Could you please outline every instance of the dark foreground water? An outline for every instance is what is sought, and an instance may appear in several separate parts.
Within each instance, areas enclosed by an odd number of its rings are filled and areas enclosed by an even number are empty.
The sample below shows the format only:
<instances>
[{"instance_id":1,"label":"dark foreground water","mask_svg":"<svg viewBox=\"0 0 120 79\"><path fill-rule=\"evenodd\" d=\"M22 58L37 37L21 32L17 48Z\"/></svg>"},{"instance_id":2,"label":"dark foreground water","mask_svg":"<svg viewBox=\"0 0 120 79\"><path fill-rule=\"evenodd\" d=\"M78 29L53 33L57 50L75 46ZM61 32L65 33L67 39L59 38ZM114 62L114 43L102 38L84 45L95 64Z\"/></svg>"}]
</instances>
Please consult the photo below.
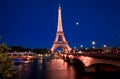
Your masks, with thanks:
<instances>
[{"instance_id":1,"label":"dark foreground water","mask_svg":"<svg viewBox=\"0 0 120 79\"><path fill-rule=\"evenodd\" d=\"M87 74L81 71L84 70L80 68L72 65L69 65L61 59L53 59L51 60L34 60L29 64L22 64L15 67L18 68L18 72L19 70L18 74L17 79L111 79L111 78L115 79L119 79L120 77L120 73L104 73L106 74L102 73L91 73Z\"/></svg>"}]
</instances>

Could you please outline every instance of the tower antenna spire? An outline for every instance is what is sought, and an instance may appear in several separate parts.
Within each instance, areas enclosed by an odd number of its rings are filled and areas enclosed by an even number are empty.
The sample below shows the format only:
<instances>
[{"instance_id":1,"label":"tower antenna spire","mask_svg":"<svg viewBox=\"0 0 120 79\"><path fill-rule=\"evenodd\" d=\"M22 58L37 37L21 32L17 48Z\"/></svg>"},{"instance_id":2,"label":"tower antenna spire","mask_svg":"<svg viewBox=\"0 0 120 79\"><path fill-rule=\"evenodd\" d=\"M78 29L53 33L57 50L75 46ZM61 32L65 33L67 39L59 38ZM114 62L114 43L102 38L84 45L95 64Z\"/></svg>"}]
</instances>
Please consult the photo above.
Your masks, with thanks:
<instances>
[{"instance_id":1,"label":"tower antenna spire","mask_svg":"<svg viewBox=\"0 0 120 79\"><path fill-rule=\"evenodd\" d=\"M58 26L57 31L63 31L62 24L62 17L60 4L59 3L58 12Z\"/></svg>"},{"instance_id":2,"label":"tower antenna spire","mask_svg":"<svg viewBox=\"0 0 120 79\"><path fill-rule=\"evenodd\" d=\"M60 2L59 4L59 8L61 6Z\"/></svg>"}]
</instances>

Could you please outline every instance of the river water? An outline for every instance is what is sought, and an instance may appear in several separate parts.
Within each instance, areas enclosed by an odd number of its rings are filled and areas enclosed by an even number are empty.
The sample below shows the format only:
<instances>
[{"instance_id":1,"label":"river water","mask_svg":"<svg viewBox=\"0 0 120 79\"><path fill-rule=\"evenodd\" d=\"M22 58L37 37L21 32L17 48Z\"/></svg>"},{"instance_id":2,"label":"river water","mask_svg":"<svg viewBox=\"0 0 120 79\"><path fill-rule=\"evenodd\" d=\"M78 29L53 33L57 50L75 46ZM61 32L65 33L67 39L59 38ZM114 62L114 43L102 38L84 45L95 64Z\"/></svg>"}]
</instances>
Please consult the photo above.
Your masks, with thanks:
<instances>
[{"instance_id":1,"label":"river water","mask_svg":"<svg viewBox=\"0 0 120 79\"><path fill-rule=\"evenodd\" d=\"M72 65L68 65L64 60L60 59L53 59L49 60L45 59L43 60L33 60L31 63L27 64L22 64L15 66L18 70L18 74L17 79L104 79L104 78L108 79L112 78L115 79L119 79L120 77L118 73L116 74L110 74L112 75L108 74L110 73L102 75L100 74L83 74L82 69L79 68Z\"/></svg>"}]
</instances>

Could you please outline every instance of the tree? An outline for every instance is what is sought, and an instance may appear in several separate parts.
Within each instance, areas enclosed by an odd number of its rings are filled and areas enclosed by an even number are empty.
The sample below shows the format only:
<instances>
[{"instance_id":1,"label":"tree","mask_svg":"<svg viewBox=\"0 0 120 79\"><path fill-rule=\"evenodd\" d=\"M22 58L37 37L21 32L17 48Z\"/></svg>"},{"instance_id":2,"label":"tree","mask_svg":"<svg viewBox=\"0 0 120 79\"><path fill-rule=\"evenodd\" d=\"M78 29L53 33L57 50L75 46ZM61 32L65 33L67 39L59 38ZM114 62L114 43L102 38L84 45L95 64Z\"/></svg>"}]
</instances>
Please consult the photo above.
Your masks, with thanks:
<instances>
[{"instance_id":1,"label":"tree","mask_svg":"<svg viewBox=\"0 0 120 79\"><path fill-rule=\"evenodd\" d=\"M37 54L41 54L41 49L37 48L36 48L32 50L34 51L33 52Z\"/></svg>"},{"instance_id":2,"label":"tree","mask_svg":"<svg viewBox=\"0 0 120 79\"><path fill-rule=\"evenodd\" d=\"M12 77L13 73L11 71L13 66L12 59L8 56L8 52L9 48L7 48L5 44L0 44L0 71L1 77L0 75L1 78L0 79L2 79L3 76L3 79L8 79L6 78Z\"/></svg>"},{"instance_id":3,"label":"tree","mask_svg":"<svg viewBox=\"0 0 120 79\"><path fill-rule=\"evenodd\" d=\"M37 54L44 54L49 53L49 50L46 48L42 49L38 48L34 48L36 49L33 49L33 52Z\"/></svg>"},{"instance_id":4,"label":"tree","mask_svg":"<svg viewBox=\"0 0 120 79\"><path fill-rule=\"evenodd\" d=\"M24 52L25 50L25 48L20 46L12 46L10 51L12 52L16 51L19 52Z\"/></svg>"},{"instance_id":5,"label":"tree","mask_svg":"<svg viewBox=\"0 0 120 79\"><path fill-rule=\"evenodd\" d=\"M25 51L30 52L28 51L32 51L30 48L26 48Z\"/></svg>"}]
</instances>

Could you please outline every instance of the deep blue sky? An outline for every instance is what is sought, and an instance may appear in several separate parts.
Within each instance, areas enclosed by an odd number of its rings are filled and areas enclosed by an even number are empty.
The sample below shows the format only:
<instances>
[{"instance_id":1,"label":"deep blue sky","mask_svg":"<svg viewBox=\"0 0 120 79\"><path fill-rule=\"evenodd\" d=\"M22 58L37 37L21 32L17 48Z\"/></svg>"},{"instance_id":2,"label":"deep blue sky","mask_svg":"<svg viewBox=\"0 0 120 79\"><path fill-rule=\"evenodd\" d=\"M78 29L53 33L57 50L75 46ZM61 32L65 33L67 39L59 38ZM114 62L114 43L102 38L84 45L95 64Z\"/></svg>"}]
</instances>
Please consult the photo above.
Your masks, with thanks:
<instances>
[{"instance_id":1,"label":"deep blue sky","mask_svg":"<svg viewBox=\"0 0 120 79\"><path fill-rule=\"evenodd\" d=\"M102 47L104 43L108 46L119 46L120 48L120 0L0 0L0 35L2 35L2 39L1 41L5 43L9 46L21 46L31 48L48 48L50 49L52 45L56 35L57 28L58 10L58 6L60 2L62 10L63 28L66 39L72 49L74 46L78 47L82 44L86 47L91 47L91 42L94 41L96 42L96 47ZM79 25L76 25L76 22L79 22Z\"/></svg>"}]
</instances>

